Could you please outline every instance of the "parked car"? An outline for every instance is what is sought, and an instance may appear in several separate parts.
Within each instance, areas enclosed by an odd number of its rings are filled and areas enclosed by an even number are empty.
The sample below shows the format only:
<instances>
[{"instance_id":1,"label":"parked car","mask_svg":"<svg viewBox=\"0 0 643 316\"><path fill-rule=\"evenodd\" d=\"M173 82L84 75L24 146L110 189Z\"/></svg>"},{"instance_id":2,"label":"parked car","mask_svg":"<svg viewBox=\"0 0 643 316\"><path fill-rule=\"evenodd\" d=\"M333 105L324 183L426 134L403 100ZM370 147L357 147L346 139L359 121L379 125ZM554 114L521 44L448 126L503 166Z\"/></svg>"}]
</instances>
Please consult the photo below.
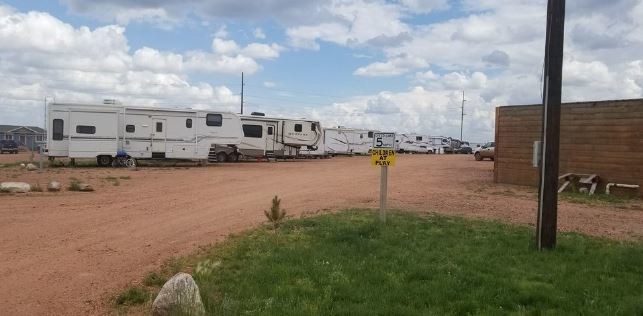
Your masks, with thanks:
<instances>
[{"instance_id":1,"label":"parked car","mask_svg":"<svg viewBox=\"0 0 643 316\"><path fill-rule=\"evenodd\" d=\"M18 153L18 147L19 147L16 141L12 140L0 140L0 154L4 154L6 152L16 154Z\"/></svg>"},{"instance_id":2,"label":"parked car","mask_svg":"<svg viewBox=\"0 0 643 316\"><path fill-rule=\"evenodd\" d=\"M495 142L489 142L487 143L481 147L476 148L474 152L474 156L476 161L480 161L484 159L484 158L488 158L493 161L495 158Z\"/></svg>"},{"instance_id":3,"label":"parked car","mask_svg":"<svg viewBox=\"0 0 643 316\"><path fill-rule=\"evenodd\" d=\"M462 146L454 151L457 154L472 154L473 152L472 148L471 147L466 145L462 145Z\"/></svg>"}]
</instances>

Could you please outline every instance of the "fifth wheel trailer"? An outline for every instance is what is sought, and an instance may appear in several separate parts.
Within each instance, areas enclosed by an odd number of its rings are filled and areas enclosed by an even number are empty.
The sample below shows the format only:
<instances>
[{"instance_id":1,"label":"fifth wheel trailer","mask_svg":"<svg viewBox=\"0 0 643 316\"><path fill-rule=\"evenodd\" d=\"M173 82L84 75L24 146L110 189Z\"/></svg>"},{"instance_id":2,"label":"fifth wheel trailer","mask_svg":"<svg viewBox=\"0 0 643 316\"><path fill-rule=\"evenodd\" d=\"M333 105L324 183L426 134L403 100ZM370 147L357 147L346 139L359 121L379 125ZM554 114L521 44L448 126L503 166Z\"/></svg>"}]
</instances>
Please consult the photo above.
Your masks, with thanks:
<instances>
[{"instance_id":1,"label":"fifth wheel trailer","mask_svg":"<svg viewBox=\"0 0 643 316\"><path fill-rule=\"evenodd\" d=\"M324 128L324 141L326 149L326 154L335 155L335 154L344 155L360 154L364 155L368 154L373 142L373 135L374 131L362 129L358 129L342 127L341 126L336 128Z\"/></svg>"},{"instance_id":2,"label":"fifth wheel trailer","mask_svg":"<svg viewBox=\"0 0 643 316\"><path fill-rule=\"evenodd\" d=\"M58 157L81 158L95 158L100 166L110 165L116 155L122 153L135 159L171 158L176 159L204 160L209 158L221 161L237 154L236 146L240 144L242 139L241 121L238 115L229 112L125 106L105 104L50 103L47 107L47 145L46 154L52 159Z\"/></svg>"},{"instance_id":3,"label":"fifth wheel trailer","mask_svg":"<svg viewBox=\"0 0 643 316\"><path fill-rule=\"evenodd\" d=\"M322 129L319 121L300 119L272 118L260 115L241 116L243 135L242 142L238 145L239 153L244 156L257 158L272 157L282 158L289 157L296 157L301 149L317 150L322 142Z\"/></svg>"}]
</instances>

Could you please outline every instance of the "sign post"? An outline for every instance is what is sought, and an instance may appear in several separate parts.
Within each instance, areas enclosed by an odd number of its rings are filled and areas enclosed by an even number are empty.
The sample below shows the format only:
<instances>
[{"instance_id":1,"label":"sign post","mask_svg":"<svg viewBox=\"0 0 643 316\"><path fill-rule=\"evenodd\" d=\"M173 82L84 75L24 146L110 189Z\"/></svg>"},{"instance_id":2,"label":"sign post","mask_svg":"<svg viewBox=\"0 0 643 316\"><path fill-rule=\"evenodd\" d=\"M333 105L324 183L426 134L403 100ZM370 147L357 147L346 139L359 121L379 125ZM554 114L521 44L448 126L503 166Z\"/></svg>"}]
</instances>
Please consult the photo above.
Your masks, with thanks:
<instances>
[{"instance_id":1,"label":"sign post","mask_svg":"<svg viewBox=\"0 0 643 316\"><path fill-rule=\"evenodd\" d=\"M380 199L379 216L382 223L386 222L387 190L388 166L394 166L396 161L394 146L395 144L395 133L374 133L374 138L373 147L371 151L371 165L376 166L380 166L381 170L380 185Z\"/></svg>"}]
</instances>

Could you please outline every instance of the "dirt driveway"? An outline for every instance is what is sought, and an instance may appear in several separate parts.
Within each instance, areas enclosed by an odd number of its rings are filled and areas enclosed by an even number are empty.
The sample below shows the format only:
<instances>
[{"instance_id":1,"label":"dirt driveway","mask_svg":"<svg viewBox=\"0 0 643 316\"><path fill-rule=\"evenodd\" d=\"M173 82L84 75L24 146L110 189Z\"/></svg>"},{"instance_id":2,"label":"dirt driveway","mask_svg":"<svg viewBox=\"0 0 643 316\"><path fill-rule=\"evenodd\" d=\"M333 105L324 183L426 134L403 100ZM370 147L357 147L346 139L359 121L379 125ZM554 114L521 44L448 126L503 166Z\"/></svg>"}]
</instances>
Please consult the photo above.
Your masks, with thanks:
<instances>
[{"instance_id":1,"label":"dirt driveway","mask_svg":"<svg viewBox=\"0 0 643 316\"><path fill-rule=\"evenodd\" d=\"M188 253L200 246L220 240L230 233L251 227L264 221L262 210L268 208L271 197L278 193L288 214L353 207L377 207L379 169L370 166L366 157L272 163L246 163L215 165L198 168L147 168L134 171L119 169L50 169L42 173L0 168L0 181L24 181L44 185L53 178L68 184L70 176L92 183L98 191L90 193L71 192L0 195L0 315L25 315L48 314L62 315L101 314L109 312L108 298L133 281L137 281L170 257ZM494 219L525 224L534 224L536 204L534 188L492 184L492 162L474 162L472 156L409 155L399 157L397 166L389 170L390 207ZM641 239L643 234L643 209L640 202L633 202L619 208L562 203L559 213L559 229L621 239Z\"/></svg>"}]
</instances>

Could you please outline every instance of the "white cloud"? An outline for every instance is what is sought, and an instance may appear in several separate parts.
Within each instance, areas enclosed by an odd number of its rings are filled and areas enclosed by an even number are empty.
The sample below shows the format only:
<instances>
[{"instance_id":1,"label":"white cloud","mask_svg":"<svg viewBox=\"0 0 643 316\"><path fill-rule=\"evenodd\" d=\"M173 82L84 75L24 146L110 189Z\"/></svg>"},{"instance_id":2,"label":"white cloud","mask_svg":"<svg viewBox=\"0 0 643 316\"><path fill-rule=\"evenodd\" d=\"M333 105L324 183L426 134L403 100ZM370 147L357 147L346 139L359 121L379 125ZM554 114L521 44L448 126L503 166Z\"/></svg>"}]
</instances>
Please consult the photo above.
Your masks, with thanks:
<instances>
[{"instance_id":1,"label":"white cloud","mask_svg":"<svg viewBox=\"0 0 643 316\"><path fill-rule=\"evenodd\" d=\"M382 92L376 95L355 97L347 101L335 103L325 107L313 109L304 114L309 117L320 119L325 126L335 126L339 125L399 132L413 132L434 135L441 135L450 136L459 135L460 123L459 109L461 102L461 92L455 91L431 91L417 85L404 92ZM477 142L483 142L493 139L493 129L495 125L495 107L489 102L485 102L478 93L472 93L467 95L464 135L465 139Z\"/></svg>"},{"instance_id":2,"label":"white cloud","mask_svg":"<svg viewBox=\"0 0 643 316\"><path fill-rule=\"evenodd\" d=\"M351 46L362 45L373 39L383 36L388 37L394 37L410 31L410 27L401 21L403 8L397 5L387 3L380 1L370 1L358 0L353 2L343 1L333 1L322 8L323 14L318 14L320 22L290 27L286 31L292 45L299 48L314 49L319 49L318 39L340 45Z\"/></svg>"},{"instance_id":3,"label":"white cloud","mask_svg":"<svg viewBox=\"0 0 643 316\"><path fill-rule=\"evenodd\" d=\"M179 73L183 71L183 55L166 52L161 52L155 49L147 47L143 47L135 51L133 57L133 68L136 69L154 71L162 72Z\"/></svg>"},{"instance_id":4,"label":"white cloud","mask_svg":"<svg viewBox=\"0 0 643 316\"><path fill-rule=\"evenodd\" d=\"M239 47L235 41L233 40L227 40L220 38L216 38L216 36L213 40L212 45L212 50L216 53L226 55L235 53L239 51Z\"/></svg>"},{"instance_id":5,"label":"white cloud","mask_svg":"<svg viewBox=\"0 0 643 316\"><path fill-rule=\"evenodd\" d=\"M280 53L283 49L282 47L274 43L270 45L258 43L251 43L242 50L243 54L250 57L260 59L274 59L279 57Z\"/></svg>"},{"instance_id":6,"label":"white cloud","mask_svg":"<svg viewBox=\"0 0 643 316\"><path fill-rule=\"evenodd\" d=\"M271 88L275 87L276 85L276 83L271 81L264 81L263 83L264 87Z\"/></svg>"},{"instance_id":7,"label":"white cloud","mask_svg":"<svg viewBox=\"0 0 643 316\"><path fill-rule=\"evenodd\" d=\"M384 62L376 62L357 69L354 73L355 75L364 76L393 76L403 74L413 69L424 68L428 66L428 64L424 59L413 56L405 55L401 55Z\"/></svg>"}]
</instances>

